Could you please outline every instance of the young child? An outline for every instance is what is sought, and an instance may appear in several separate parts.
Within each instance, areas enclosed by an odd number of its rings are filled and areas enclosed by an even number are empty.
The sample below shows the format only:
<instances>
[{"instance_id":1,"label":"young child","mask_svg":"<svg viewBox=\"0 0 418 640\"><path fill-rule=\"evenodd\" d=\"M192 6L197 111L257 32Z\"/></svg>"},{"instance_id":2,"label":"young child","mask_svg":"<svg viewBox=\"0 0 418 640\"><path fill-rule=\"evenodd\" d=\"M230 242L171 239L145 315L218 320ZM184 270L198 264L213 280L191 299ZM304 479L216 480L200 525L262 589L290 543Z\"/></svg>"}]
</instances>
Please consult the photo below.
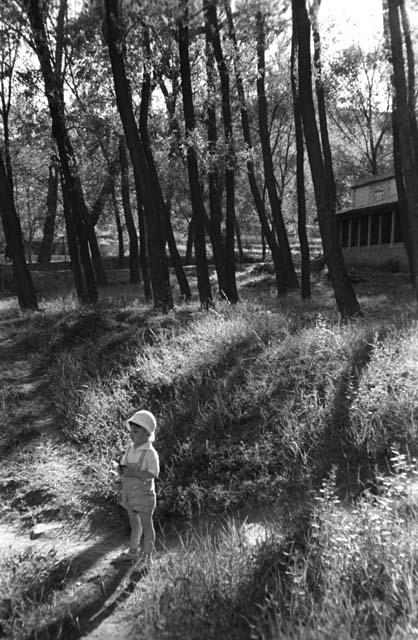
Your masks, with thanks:
<instances>
[{"instance_id":1,"label":"young child","mask_svg":"<svg viewBox=\"0 0 418 640\"><path fill-rule=\"evenodd\" d=\"M155 438L156 420L153 414L146 410L139 410L127 422L131 441L128 445L121 459L120 463L122 470L122 504L127 510L131 528L130 543L129 551L120 558L124 560L135 561L140 557L139 551L141 535L143 534L143 561L148 564L155 542L155 532L153 524L153 514L156 504L155 480L159 475L159 456L152 444Z\"/></svg>"}]
</instances>

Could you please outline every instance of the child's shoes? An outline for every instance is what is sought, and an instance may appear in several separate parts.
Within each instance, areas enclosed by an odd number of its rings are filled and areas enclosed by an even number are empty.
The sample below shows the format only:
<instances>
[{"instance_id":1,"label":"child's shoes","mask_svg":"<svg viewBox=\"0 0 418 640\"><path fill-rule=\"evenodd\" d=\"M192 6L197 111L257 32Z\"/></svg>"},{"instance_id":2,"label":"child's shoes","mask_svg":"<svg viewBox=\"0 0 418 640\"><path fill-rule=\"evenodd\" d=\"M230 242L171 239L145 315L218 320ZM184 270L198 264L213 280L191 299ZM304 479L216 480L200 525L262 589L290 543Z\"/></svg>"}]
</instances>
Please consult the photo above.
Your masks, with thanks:
<instances>
[{"instance_id":1,"label":"child's shoes","mask_svg":"<svg viewBox=\"0 0 418 640\"><path fill-rule=\"evenodd\" d=\"M137 550L133 550L129 549L128 551L121 554L115 558L113 562L119 563L120 562L128 562L133 563L138 561L140 557L139 553Z\"/></svg>"}]
</instances>

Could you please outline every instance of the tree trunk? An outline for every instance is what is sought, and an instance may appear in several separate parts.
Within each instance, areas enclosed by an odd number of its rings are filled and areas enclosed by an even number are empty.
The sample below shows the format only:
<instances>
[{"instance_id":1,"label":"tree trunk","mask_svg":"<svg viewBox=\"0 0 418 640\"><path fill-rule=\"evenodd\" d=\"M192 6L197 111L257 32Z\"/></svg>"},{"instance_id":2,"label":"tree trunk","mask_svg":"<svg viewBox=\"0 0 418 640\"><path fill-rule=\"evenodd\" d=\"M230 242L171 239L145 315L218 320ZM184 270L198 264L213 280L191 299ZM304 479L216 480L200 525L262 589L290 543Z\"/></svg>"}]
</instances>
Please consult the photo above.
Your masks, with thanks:
<instances>
[{"instance_id":1,"label":"tree trunk","mask_svg":"<svg viewBox=\"0 0 418 640\"><path fill-rule=\"evenodd\" d=\"M121 187L122 201L126 225L129 238L129 257L130 283L133 284L140 282L139 261L139 256L138 239L130 202L129 173L128 163L124 136L120 136L119 145L119 155L121 170Z\"/></svg>"},{"instance_id":2,"label":"tree trunk","mask_svg":"<svg viewBox=\"0 0 418 640\"><path fill-rule=\"evenodd\" d=\"M193 216L189 222L188 227L187 240L186 249L185 262L187 265L192 264L193 258L194 233L194 221Z\"/></svg>"},{"instance_id":3,"label":"tree trunk","mask_svg":"<svg viewBox=\"0 0 418 640\"><path fill-rule=\"evenodd\" d=\"M222 198L220 194L220 181L218 168L217 145L218 140L216 116L216 97L215 74L213 48L210 41L210 27L207 20L205 20L206 46L207 99L207 107L206 112L209 159L208 176L209 206L211 233L211 241L214 261L217 274L218 286L218 295L222 297L227 295L227 278L225 270L226 266L225 259L225 244L221 229L222 219Z\"/></svg>"},{"instance_id":4,"label":"tree trunk","mask_svg":"<svg viewBox=\"0 0 418 640\"><path fill-rule=\"evenodd\" d=\"M266 186L269 198L272 216L277 235L280 248L282 252L285 269L286 288L298 288L299 285L294 266L287 234L283 219L281 208L281 202L277 192L276 182L274 174L273 161L271 149L268 122L268 113L265 89L265 21L263 12L259 9L256 16L257 24L257 81L258 111L259 133L262 151L264 170Z\"/></svg>"},{"instance_id":5,"label":"tree trunk","mask_svg":"<svg viewBox=\"0 0 418 640\"><path fill-rule=\"evenodd\" d=\"M235 229L237 240L238 256L238 260L240 264L244 264L245 258L244 253L242 245L241 234L239 222L237 217L235 214Z\"/></svg>"},{"instance_id":6,"label":"tree trunk","mask_svg":"<svg viewBox=\"0 0 418 640\"><path fill-rule=\"evenodd\" d=\"M58 169L56 160L54 157L49 167L48 190L46 206L47 211L44 226L43 235L38 255L38 264L45 266L50 263L53 250L55 224L57 209L58 183Z\"/></svg>"},{"instance_id":7,"label":"tree trunk","mask_svg":"<svg viewBox=\"0 0 418 640\"><path fill-rule=\"evenodd\" d=\"M316 12L314 11L315 20L313 30L314 55L315 77L315 84L317 100L321 139L324 161L324 165L327 176L329 193L333 203L333 207L336 208L336 190L331 150L330 146L325 101L325 93L322 78L321 47L319 30L316 21ZM316 6L319 7L320 0ZM374 148L373 143L370 147ZM372 163L372 172L373 170L373 161ZM377 167L374 167L377 171Z\"/></svg>"},{"instance_id":8,"label":"tree trunk","mask_svg":"<svg viewBox=\"0 0 418 640\"><path fill-rule=\"evenodd\" d=\"M112 203L115 219L117 231L118 243L118 262L119 268L122 268L124 263L124 247L123 230L117 202L115 186L113 186L111 193Z\"/></svg>"},{"instance_id":9,"label":"tree trunk","mask_svg":"<svg viewBox=\"0 0 418 640\"><path fill-rule=\"evenodd\" d=\"M149 269L155 309L166 312L173 307L173 300L165 251L165 244L163 230L161 222L162 213L159 209L152 178L148 168L144 150L139 134L134 115L128 78L126 74L124 58L125 47L117 0L105 0L106 17L105 30L111 64L117 104L134 170L135 184L139 186L146 220Z\"/></svg>"},{"instance_id":10,"label":"tree trunk","mask_svg":"<svg viewBox=\"0 0 418 640\"><path fill-rule=\"evenodd\" d=\"M37 309L37 299L30 272L26 263L20 222L15 207L10 183L2 157L0 154L0 210L5 239L7 246L7 254L12 260L13 273L15 281L19 305L21 309Z\"/></svg>"},{"instance_id":11,"label":"tree trunk","mask_svg":"<svg viewBox=\"0 0 418 640\"><path fill-rule=\"evenodd\" d=\"M400 0L389 0L388 4L389 12L389 25L393 72L393 81L396 107L395 112L397 135L398 133L400 164L401 164L407 209L407 225L402 225L407 227L406 244L415 294L418 301L418 185L417 181L418 169L418 158L416 154L416 149L414 129L417 125L411 125L415 118L415 114L410 112L411 102L409 95L410 88L408 84L404 58L401 26L399 12Z\"/></svg>"},{"instance_id":12,"label":"tree trunk","mask_svg":"<svg viewBox=\"0 0 418 640\"><path fill-rule=\"evenodd\" d=\"M181 15L178 22L178 37L184 117L187 137L187 165L194 223L194 239L197 279L200 303L206 309L213 303L207 260L204 222L205 214L203 200L199 178L199 171L196 151L191 137L195 128L195 119L193 103L190 68L189 49L188 4L188 0L181 0Z\"/></svg>"},{"instance_id":13,"label":"tree trunk","mask_svg":"<svg viewBox=\"0 0 418 640\"><path fill-rule=\"evenodd\" d=\"M285 274L285 266L282 252L277 242L268 220L262 197L258 188L253 161L251 135L243 81L239 67L238 50L232 16L229 2L225 0L225 7L228 23L229 36L234 46L234 62L235 76L241 112L241 119L244 141L247 148L247 171L250 187L261 224L263 237L267 240L271 253L275 271L276 284L278 296L285 296L287 288Z\"/></svg>"},{"instance_id":14,"label":"tree trunk","mask_svg":"<svg viewBox=\"0 0 418 640\"><path fill-rule=\"evenodd\" d=\"M76 234L68 243L74 250L74 239L77 245L77 255L72 255L72 266L76 269L76 262L79 258L81 263L83 287L76 286L77 293L81 301L87 303L96 302L98 296L95 275L89 250L87 221L85 219L85 210L84 203L80 200L79 179L74 151L67 131L65 119L63 82L60 64L57 59L55 73L52 67L50 52L44 24L38 0L24 0L30 23L36 52L39 60L52 122L52 132L58 147L62 176L63 197L67 205L67 217L71 217L67 225L71 233L74 227ZM64 18L66 2L62 0L60 4L59 17L57 30L61 28ZM75 283L79 276L73 271Z\"/></svg>"},{"instance_id":15,"label":"tree trunk","mask_svg":"<svg viewBox=\"0 0 418 640\"><path fill-rule=\"evenodd\" d=\"M298 58L299 92L304 133L313 182L318 213L318 219L325 259L329 272L338 308L343 317L353 317L362 314L351 282L346 272L341 248L339 242L332 195L329 190L329 183L323 159L319 134L316 123L312 87L312 79L310 41L310 24L306 7L305 0L292 0L292 8L298 48Z\"/></svg>"},{"instance_id":16,"label":"tree trunk","mask_svg":"<svg viewBox=\"0 0 418 640\"><path fill-rule=\"evenodd\" d=\"M220 79L222 100L222 108L225 142L225 179L226 201L225 234L225 294L230 302L236 303L238 299L235 271L235 251L234 247L235 215L235 167L236 161L235 156L230 95L230 88L229 75L222 48L217 15L216 4L213 0L203 0L203 5L205 16L206 40L212 45Z\"/></svg>"},{"instance_id":17,"label":"tree trunk","mask_svg":"<svg viewBox=\"0 0 418 640\"><path fill-rule=\"evenodd\" d=\"M90 215L93 226L96 225L102 213L109 196L111 196L115 188L115 182L121 167L119 155L119 148L109 166L108 173L103 183L100 191L91 209Z\"/></svg>"},{"instance_id":18,"label":"tree trunk","mask_svg":"<svg viewBox=\"0 0 418 640\"><path fill-rule=\"evenodd\" d=\"M300 246L301 260L301 296L303 300L311 297L310 264L310 256L309 245L306 226L306 206L305 191L304 168L304 148L303 133L300 102L296 74L297 41L295 24L293 25L291 55L291 83L293 99L293 108L295 128L296 158L296 180L298 211L298 234Z\"/></svg>"},{"instance_id":19,"label":"tree trunk","mask_svg":"<svg viewBox=\"0 0 418 640\"><path fill-rule=\"evenodd\" d=\"M170 255L182 296L186 300L191 299L191 291L184 270L180 255L178 251L172 226L170 212L163 195L157 169L155 164L148 132L148 116L151 93L151 76L145 65L143 75L139 127L139 129L150 173L154 181L155 190L160 204L159 207L162 213L162 224ZM149 40L149 33L148 28L145 24L143 31L144 33L144 48L147 59L150 60L151 54Z\"/></svg>"}]
</instances>

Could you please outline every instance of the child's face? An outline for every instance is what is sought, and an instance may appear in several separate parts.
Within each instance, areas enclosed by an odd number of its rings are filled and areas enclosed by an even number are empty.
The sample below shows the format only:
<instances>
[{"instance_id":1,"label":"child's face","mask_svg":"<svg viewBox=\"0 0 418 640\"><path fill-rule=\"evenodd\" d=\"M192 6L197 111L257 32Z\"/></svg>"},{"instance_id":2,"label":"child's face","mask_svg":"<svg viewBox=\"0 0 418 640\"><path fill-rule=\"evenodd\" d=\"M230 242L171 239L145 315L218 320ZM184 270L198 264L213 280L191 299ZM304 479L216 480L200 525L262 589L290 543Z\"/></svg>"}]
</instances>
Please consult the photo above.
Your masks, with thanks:
<instances>
[{"instance_id":1,"label":"child's face","mask_svg":"<svg viewBox=\"0 0 418 640\"><path fill-rule=\"evenodd\" d=\"M149 440L149 434L147 430L141 426L130 423L129 427L129 431L130 437L132 441L135 446L139 446L145 443Z\"/></svg>"}]
</instances>

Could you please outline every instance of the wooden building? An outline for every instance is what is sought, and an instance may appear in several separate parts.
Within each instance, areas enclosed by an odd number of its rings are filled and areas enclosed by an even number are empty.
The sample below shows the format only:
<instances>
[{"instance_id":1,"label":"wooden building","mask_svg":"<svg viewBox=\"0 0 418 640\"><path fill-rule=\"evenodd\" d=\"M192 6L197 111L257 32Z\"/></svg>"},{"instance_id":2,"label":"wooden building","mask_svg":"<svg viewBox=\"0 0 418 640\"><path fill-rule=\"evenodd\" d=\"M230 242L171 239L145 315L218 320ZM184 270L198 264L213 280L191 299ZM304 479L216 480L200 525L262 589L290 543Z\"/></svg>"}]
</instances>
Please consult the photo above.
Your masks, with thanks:
<instances>
[{"instance_id":1,"label":"wooden building","mask_svg":"<svg viewBox=\"0 0 418 640\"><path fill-rule=\"evenodd\" d=\"M360 180L352 186L353 208L347 209L337 213L337 222L340 240L347 266L370 266L391 268L395 270L409 271L409 266L400 228L398 198L394 174L387 174L378 176L371 176Z\"/></svg>"}]
</instances>

